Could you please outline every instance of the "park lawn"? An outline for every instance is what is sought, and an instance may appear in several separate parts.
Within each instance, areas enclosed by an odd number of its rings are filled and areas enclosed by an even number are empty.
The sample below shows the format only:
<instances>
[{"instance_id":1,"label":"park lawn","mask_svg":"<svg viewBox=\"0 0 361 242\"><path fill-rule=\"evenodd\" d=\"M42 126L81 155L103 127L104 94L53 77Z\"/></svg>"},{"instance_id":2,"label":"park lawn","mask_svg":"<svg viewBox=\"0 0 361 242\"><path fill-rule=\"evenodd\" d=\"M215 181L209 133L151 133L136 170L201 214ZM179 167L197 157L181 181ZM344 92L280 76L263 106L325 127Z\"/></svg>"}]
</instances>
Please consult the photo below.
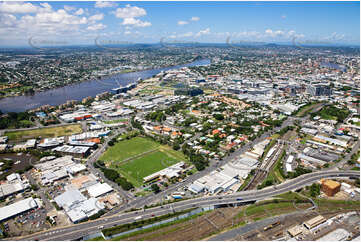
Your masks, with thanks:
<instances>
[{"instance_id":1,"label":"park lawn","mask_svg":"<svg viewBox=\"0 0 361 242\"><path fill-rule=\"evenodd\" d=\"M165 145L161 145L159 148L160 151L167 153L167 155L175 159L186 162L187 164L187 161L190 165L191 164L190 161L189 163L186 157L182 152L174 150L169 146Z\"/></svg>"},{"instance_id":2,"label":"park lawn","mask_svg":"<svg viewBox=\"0 0 361 242\"><path fill-rule=\"evenodd\" d=\"M330 114L321 113L320 116L322 119L329 120L337 120L337 117L329 115Z\"/></svg>"},{"instance_id":3,"label":"park lawn","mask_svg":"<svg viewBox=\"0 0 361 242\"><path fill-rule=\"evenodd\" d=\"M74 134L81 133L82 129L80 124L74 124L72 125L63 126L55 127L51 127L35 129L30 130L16 131L5 132L5 135L8 136L9 140L18 141L22 141L33 138L40 138L38 137L45 138L56 137L73 135Z\"/></svg>"},{"instance_id":4,"label":"park lawn","mask_svg":"<svg viewBox=\"0 0 361 242\"><path fill-rule=\"evenodd\" d=\"M143 178L154 173L181 161L183 161L174 157L173 157L167 153L158 150L154 152L149 153L144 156L134 160L126 162L118 165L114 163L110 166L113 167L126 178L137 187L141 186L143 183Z\"/></svg>"},{"instance_id":5,"label":"park lawn","mask_svg":"<svg viewBox=\"0 0 361 242\"><path fill-rule=\"evenodd\" d=\"M115 143L115 145L108 148L106 152L101 156L100 160L107 161L115 161L120 162L126 159L140 154L145 152L150 151L159 147L159 144L155 142L150 139L140 137L136 137L131 139L122 141Z\"/></svg>"}]
</instances>

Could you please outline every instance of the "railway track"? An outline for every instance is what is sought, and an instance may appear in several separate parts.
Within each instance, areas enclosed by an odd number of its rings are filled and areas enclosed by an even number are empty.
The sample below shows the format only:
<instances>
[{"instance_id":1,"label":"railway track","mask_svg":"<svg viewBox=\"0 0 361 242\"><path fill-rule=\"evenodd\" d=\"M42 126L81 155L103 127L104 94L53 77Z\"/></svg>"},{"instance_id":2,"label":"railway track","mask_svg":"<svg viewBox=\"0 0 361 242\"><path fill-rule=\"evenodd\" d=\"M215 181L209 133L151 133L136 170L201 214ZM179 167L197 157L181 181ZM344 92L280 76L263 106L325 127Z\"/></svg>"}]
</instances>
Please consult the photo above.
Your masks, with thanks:
<instances>
[{"instance_id":1,"label":"railway track","mask_svg":"<svg viewBox=\"0 0 361 242\"><path fill-rule=\"evenodd\" d=\"M244 189L245 190L252 190L256 189L257 185L261 183L267 176L270 170L273 169L274 166L276 162L281 154L283 150L283 144L276 144L277 148L276 147L274 154L265 162L267 163L261 163L261 169L257 169L256 173L252 180L249 183Z\"/></svg>"}]
</instances>

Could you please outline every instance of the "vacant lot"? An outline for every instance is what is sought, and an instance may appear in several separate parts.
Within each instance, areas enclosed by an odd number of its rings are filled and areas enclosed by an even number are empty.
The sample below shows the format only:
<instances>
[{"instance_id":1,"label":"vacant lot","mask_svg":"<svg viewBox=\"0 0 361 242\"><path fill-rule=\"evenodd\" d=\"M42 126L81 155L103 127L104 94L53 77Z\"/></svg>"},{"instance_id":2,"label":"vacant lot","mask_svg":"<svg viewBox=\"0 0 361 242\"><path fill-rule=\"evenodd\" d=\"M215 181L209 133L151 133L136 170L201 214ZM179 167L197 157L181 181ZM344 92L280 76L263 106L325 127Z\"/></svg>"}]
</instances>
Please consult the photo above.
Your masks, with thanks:
<instances>
[{"instance_id":1,"label":"vacant lot","mask_svg":"<svg viewBox=\"0 0 361 242\"><path fill-rule=\"evenodd\" d=\"M33 138L46 138L64 136L68 136L74 134L83 132L80 124L75 124L73 125L62 126L56 127L52 127L36 129L20 131L17 131L5 132L5 135L8 136L9 140L14 141L22 141Z\"/></svg>"},{"instance_id":2,"label":"vacant lot","mask_svg":"<svg viewBox=\"0 0 361 242\"><path fill-rule=\"evenodd\" d=\"M134 186L138 187L143 184L143 178L176 163L182 161L186 161L186 159L182 153L171 149L170 147L161 145L151 139L139 137L136 137L131 139L118 142L107 150L100 159L106 162L110 167L117 171L131 182Z\"/></svg>"}]
</instances>

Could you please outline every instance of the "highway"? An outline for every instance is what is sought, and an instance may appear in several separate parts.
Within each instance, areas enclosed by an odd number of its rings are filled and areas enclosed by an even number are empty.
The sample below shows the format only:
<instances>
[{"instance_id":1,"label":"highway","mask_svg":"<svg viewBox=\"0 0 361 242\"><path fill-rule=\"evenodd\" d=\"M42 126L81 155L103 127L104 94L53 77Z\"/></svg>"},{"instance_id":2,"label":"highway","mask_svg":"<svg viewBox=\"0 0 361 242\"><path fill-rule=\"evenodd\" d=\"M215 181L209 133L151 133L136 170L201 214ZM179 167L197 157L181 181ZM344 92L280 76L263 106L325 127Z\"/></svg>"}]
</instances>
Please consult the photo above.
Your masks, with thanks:
<instances>
[{"instance_id":1,"label":"highway","mask_svg":"<svg viewBox=\"0 0 361 242\"><path fill-rule=\"evenodd\" d=\"M136 217L140 216L144 219L150 218L153 216L158 216L176 211L182 211L190 208L203 207L218 205L242 203L266 199L273 196L304 187L318 181L322 178L349 177L359 177L360 175L359 171L321 171L319 172L309 173L275 186L265 188L261 190L254 190L238 192L228 195L203 197L180 201L178 202L162 206L132 212L125 213L121 213L111 216L103 217L93 221L83 222L85 223L71 225L67 227L53 229L18 238L11 238L14 240L75 240L92 233L99 231L99 226L103 226L106 228L121 224L129 223L133 222Z\"/></svg>"}]
</instances>

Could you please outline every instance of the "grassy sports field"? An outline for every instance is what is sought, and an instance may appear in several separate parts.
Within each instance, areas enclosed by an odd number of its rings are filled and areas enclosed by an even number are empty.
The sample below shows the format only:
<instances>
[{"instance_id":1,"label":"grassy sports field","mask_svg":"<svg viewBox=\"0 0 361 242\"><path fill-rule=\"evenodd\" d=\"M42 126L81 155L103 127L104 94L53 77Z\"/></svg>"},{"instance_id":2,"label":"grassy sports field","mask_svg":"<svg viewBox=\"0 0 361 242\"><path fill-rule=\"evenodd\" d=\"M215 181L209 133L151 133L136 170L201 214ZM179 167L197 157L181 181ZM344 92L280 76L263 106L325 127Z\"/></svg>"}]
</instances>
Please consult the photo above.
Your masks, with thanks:
<instances>
[{"instance_id":1,"label":"grassy sports field","mask_svg":"<svg viewBox=\"0 0 361 242\"><path fill-rule=\"evenodd\" d=\"M151 174L181 161L186 161L185 157L181 152L173 150L171 147L162 145L148 138L136 137L131 139L118 142L104 153L100 159L104 161L112 168L116 170L131 182L134 186L138 187L143 184L143 178Z\"/></svg>"},{"instance_id":2,"label":"grassy sports field","mask_svg":"<svg viewBox=\"0 0 361 242\"><path fill-rule=\"evenodd\" d=\"M38 137L47 138L52 137L67 136L78 133L82 133L82 129L80 124L74 124L72 125L63 126L55 127L51 127L35 129L30 130L16 131L5 132L5 135L8 136L9 140L14 141L22 141L33 138L40 138Z\"/></svg>"}]
</instances>

